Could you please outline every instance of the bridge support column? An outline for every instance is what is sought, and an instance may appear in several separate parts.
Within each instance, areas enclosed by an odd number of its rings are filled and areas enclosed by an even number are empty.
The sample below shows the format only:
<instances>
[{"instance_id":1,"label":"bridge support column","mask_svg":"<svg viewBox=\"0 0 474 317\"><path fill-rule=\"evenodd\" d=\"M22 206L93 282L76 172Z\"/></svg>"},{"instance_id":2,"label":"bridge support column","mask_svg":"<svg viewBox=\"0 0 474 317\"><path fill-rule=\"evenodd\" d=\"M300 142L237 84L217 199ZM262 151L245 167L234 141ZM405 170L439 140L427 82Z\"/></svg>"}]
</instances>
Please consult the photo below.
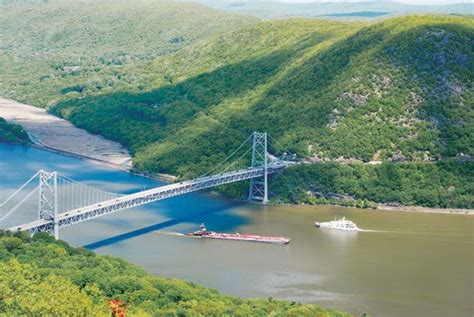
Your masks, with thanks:
<instances>
[{"instance_id":1,"label":"bridge support column","mask_svg":"<svg viewBox=\"0 0 474 317\"><path fill-rule=\"evenodd\" d=\"M48 172L41 170L39 173L39 204L38 215L39 219L52 220L53 222L53 233L55 238L58 239L59 237L58 210L58 199L57 176L57 172Z\"/></svg>"},{"instance_id":2,"label":"bridge support column","mask_svg":"<svg viewBox=\"0 0 474 317\"><path fill-rule=\"evenodd\" d=\"M57 173L53 171L53 181L54 197L54 201L53 220L54 232L54 236L56 240L59 239L59 231L58 212L58 194L57 177Z\"/></svg>"},{"instance_id":3,"label":"bridge support column","mask_svg":"<svg viewBox=\"0 0 474 317\"><path fill-rule=\"evenodd\" d=\"M254 132L253 135L252 163L251 167L263 167L264 173L263 177L255 178L251 179L248 200L260 201L264 204L268 204L268 174L267 169L268 165L267 142L267 133L262 133Z\"/></svg>"}]
</instances>

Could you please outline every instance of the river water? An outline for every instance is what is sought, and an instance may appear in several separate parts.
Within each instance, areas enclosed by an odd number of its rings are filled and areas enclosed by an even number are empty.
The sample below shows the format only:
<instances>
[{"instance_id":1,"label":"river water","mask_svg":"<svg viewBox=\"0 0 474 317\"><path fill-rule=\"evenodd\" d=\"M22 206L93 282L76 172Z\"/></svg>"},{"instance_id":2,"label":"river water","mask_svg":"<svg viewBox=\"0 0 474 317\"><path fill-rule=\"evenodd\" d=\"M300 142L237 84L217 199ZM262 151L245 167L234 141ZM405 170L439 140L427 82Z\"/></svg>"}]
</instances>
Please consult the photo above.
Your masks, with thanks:
<instances>
[{"instance_id":1,"label":"river water","mask_svg":"<svg viewBox=\"0 0 474 317\"><path fill-rule=\"evenodd\" d=\"M466 215L423 214L327 207L291 206L268 207L241 203L205 194L194 193L122 212L60 230L60 237L75 246L87 246L98 253L117 256L137 264L153 274L183 279L219 290L226 294L248 297L278 298L318 304L358 314L366 312L373 316L473 316L474 244L474 217ZM110 169L86 162L28 147L0 144L0 202L40 169L53 170L101 189L123 193L129 193L163 184L158 181ZM222 232L246 232L264 235L278 235L290 237L291 243L285 246L240 242L197 239L175 236L168 233L196 230L202 221L210 230ZM362 228L371 231L352 233L327 231L314 228L312 222L332 220L336 216L345 216ZM35 211L32 202L30 207L20 211L3 225L11 224L34 218Z\"/></svg>"}]
</instances>

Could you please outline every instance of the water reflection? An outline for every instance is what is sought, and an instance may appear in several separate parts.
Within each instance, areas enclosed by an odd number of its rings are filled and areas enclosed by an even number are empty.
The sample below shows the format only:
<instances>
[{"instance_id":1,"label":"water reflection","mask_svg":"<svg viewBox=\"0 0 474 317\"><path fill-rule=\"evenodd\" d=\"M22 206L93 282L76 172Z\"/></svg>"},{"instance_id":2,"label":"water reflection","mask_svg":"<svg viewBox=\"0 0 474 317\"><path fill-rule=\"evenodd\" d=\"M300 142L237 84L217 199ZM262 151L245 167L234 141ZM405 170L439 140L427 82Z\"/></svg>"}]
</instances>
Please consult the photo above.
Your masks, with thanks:
<instances>
[{"instance_id":1,"label":"water reflection","mask_svg":"<svg viewBox=\"0 0 474 317\"><path fill-rule=\"evenodd\" d=\"M327 229L329 230L322 229L318 229L321 230L322 237L324 238L326 243L333 245L335 247L340 247L344 248L352 246L350 245L354 243L355 243L360 233L356 231L343 231L335 230Z\"/></svg>"},{"instance_id":2,"label":"water reflection","mask_svg":"<svg viewBox=\"0 0 474 317\"><path fill-rule=\"evenodd\" d=\"M223 208L209 208L203 212L197 213L193 213L187 212L186 215L162 222L158 223L139 229L118 235L98 241L85 245L86 248L94 250L95 249L113 244L129 239L137 237L141 235L147 234L151 232L165 229L179 224L193 222L196 218L205 219L211 222L216 222L225 221L226 216L220 215L217 217L220 219L213 219L209 216L211 215L224 210ZM236 222L236 219L230 219L226 221ZM243 218L242 218L240 224L244 224ZM224 209L231 209L228 207Z\"/></svg>"}]
</instances>

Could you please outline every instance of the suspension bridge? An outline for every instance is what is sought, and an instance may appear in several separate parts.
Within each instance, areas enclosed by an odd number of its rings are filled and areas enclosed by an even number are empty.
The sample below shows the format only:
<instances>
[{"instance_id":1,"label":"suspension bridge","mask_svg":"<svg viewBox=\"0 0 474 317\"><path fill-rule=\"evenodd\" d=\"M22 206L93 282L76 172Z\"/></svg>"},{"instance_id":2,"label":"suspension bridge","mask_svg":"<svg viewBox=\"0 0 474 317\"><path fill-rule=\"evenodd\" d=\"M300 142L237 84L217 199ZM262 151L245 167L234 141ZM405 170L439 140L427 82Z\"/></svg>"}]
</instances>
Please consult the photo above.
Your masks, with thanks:
<instances>
[{"instance_id":1,"label":"suspension bridge","mask_svg":"<svg viewBox=\"0 0 474 317\"><path fill-rule=\"evenodd\" d=\"M246 180L250 180L248 199L266 204L268 200L268 175L276 173L294 162L275 157L269 154L267 134L254 132L230 155L214 167L207 173L195 179L167 185L127 195L122 195L101 190L74 180L58 173L40 170L23 185L0 204L0 208L11 205L0 219L0 224L6 219L22 209L24 203L32 197L37 199L37 220L4 229L11 231L26 231L33 235L39 232L48 232L55 235L56 240L59 236L59 229L127 209L165 199L217 186ZM238 163L249 162L244 157L251 152L251 167L238 168ZM36 187L22 196L20 196L34 181L38 182ZM238 156L242 151L243 155Z\"/></svg>"}]
</instances>

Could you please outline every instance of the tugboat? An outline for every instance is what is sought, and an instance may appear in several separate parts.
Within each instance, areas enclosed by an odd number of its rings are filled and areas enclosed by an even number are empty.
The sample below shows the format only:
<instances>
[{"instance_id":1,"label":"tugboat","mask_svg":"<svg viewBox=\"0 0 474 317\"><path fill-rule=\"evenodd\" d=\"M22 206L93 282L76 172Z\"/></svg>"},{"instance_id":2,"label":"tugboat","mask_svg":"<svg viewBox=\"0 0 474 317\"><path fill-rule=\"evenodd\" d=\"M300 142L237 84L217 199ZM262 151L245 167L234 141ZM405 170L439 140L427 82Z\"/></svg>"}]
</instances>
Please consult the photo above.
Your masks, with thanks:
<instances>
[{"instance_id":1,"label":"tugboat","mask_svg":"<svg viewBox=\"0 0 474 317\"><path fill-rule=\"evenodd\" d=\"M315 227L320 228L334 229L338 230L347 231L358 231L360 230L357 226L356 224L349 220L346 220L345 217L340 218L342 219L337 219L333 221L325 222L315 222Z\"/></svg>"},{"instance_id":2,"label":"tugboat","mask_svg":"<svg viewBox=\"0 0 474 317\"><path fill-rule=\"evenodd\" d=\"M201 223L200 226L200 230L188 233L185 233L186 236L202 237L206 235L213 234L215 234L216 233L212 231L208 231L205 226L204 223Z\"/></svg>"},{"instance_id":3,"label":"tugboat","mask_svg":"<svg viewBox=\"0 0 474 317\"><path fill-rule=\"evenodd\" d=\"M200 226L200 230L184 234L187 236L204 238L217 239L231 240L242 241L259 242L281 244L287 244L291 241L289 238L281 237L275 237L254 235L234 233L236 234L218 233L212 231L208 231L203 223Z\"/></svg>"}]
</instances>

